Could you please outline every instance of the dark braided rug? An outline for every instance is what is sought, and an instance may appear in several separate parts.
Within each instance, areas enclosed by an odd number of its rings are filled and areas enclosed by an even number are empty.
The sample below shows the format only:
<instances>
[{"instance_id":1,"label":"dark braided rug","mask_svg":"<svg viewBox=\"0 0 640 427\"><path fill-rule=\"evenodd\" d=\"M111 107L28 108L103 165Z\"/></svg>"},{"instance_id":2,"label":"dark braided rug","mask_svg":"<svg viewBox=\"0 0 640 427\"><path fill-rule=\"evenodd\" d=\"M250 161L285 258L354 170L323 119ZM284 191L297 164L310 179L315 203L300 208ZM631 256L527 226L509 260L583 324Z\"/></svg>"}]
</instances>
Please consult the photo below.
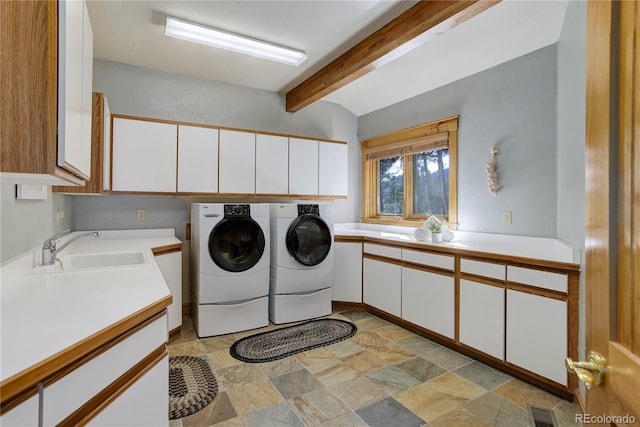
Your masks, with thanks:
<instances>
[{"instance_id":1,"label":"dark braided rug","mask_svg":"<svg viewBox=\"0 0 640 427\"><path fill-rule=\"evenodd\" d=\"M191 356L177 356L169 358L169 419L175 419L184 417L199 411L213 401L216 396L218 389L217 381L207 361L203 358Z\"/></svg>"},{"instance_id":2,"label":"dark braided rug","mask_svg":"<svg viewBox=\"0 0 640 427\"><path fill-rule=\"evenodd\" d=\"M288 356L348 339L356 334L358 328L353 323L336 319L319 319L292 326L257 334L238 340L231 346L230 351L233 358L250 363L259 363L277 360Z\"/></svg>"}]
</instances>

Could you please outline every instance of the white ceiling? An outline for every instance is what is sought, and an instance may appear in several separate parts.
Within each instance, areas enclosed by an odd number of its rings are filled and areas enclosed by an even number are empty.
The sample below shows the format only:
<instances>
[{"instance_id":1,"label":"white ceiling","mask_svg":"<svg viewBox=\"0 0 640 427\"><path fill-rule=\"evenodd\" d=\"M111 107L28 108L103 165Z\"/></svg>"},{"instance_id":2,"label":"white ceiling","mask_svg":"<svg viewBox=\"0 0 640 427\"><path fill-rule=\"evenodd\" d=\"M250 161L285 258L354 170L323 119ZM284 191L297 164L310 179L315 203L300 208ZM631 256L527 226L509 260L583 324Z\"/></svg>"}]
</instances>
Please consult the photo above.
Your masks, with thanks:
<instances>
[{"instance_id":1,"label":"white ceiling","mask_svg":"<svg viewBox=\"0 0 640 427\"><path fill-rule=\"evenodd\" d=\"M291 89L319 70L352 46L413 5L416 1L378 1L356 0L312 1L303 0L269 1L131 1L89 0L89 10L94 36L94 57L185 75L283 93ZM567 5L566 0L533 1L505 0L491 8L420 47L326 96L323 100L338 103L359 116L420 94L554 43L558 40ZM172 16L305 51L309 57L298 68L192 43L164 36L165 15Z\"/></svg>"}]
</instances>

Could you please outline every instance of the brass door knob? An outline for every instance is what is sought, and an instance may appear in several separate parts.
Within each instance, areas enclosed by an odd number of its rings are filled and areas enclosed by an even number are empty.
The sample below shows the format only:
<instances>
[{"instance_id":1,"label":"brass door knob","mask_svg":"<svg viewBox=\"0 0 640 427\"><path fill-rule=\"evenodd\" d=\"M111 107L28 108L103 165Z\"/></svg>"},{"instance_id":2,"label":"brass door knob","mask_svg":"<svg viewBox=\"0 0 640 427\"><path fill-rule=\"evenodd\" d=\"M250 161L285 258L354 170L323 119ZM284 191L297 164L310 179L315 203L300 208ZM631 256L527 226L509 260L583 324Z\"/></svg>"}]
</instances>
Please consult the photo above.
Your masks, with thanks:
<instances>
[{"instance_id":1,"label":"brass door knob","mask_svg":"<svg viewBox=\"0 0 640 427\"><path fill-rule=\"evenodd\" d=\"M568 372L576 374L580 382L584 384L587 389L590 389L594 386L600 385L603 382L606 369L606 361L602 355L591 350L588 355L587 361L574 361L570 358L565 358L565 365Z\"/></svg>"}]
</instances>

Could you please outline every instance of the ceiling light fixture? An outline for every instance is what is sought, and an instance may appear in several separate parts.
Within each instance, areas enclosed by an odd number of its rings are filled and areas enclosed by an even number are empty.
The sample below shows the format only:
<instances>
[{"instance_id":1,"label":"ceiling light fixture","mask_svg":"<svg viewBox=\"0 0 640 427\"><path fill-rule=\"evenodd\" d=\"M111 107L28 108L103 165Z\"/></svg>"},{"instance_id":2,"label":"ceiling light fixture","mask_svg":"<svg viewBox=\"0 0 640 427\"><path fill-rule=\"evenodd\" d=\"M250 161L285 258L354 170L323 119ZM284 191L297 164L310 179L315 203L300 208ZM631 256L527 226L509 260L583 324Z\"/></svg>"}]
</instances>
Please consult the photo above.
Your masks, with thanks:
<instances>
[{"instance_id":1,"label":"ceiling light fixture","mask_svg":"<svg viewBox=\"0 0 640 427\"><path fill-rule=\"evenodd\" d=\"M290 65L299 66L306 58L306 53L259 40L193 23L176 18L167 16L166 20L165 35L202 44L274 61Z\"/></svg>"}]
</instances>

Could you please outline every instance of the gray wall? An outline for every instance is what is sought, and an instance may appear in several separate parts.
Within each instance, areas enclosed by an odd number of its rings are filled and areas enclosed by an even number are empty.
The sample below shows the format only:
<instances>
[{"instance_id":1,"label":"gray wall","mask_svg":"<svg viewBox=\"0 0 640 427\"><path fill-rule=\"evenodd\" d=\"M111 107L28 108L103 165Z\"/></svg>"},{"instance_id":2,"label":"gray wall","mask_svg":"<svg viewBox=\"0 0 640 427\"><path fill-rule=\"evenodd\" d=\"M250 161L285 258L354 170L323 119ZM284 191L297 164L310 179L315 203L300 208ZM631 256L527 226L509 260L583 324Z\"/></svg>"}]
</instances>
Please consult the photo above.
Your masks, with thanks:
<instances>
[{"instance_id":1,"label":"gray wall","mask_svg":"<svg viewBox=\"0 0 640 427\"><path fill-rule=\"evenodd\" d=\"M73 201L72 197L54 194L52 196L50 186L48 189L47 198L43 200L20 200L16 198L16 184L0 184L0 262L3 262L28 251L42 244L47 237L65 229L72 228L73 220ZM58 211L63 212L64 216L58 225L55 215Z\"/></svg>"},{"instance_id":2,"label":"gray wall","mask_svg":"<svg viewBox=\"0 0 640 427\"><path fill-rule=\"evenodd\" d=\"M460 230L527 235L543 237L555 237L557 232L556 125L556 46L552 45L482 72L386 108L359 117L359 137L363 139L459 114L459 155L458 214ZM497 157L499 179L502 187L496 197L487 191L485 163L490 160L490 149L495 144L500 151ZM512 224L505 226L502 222L503 211L512 211Z\"/></svg>"},{"instance_id":3,"label":"gray wall","mask_svg":"<svg viewBox=\"0 0 640 427\"><path fill-rule=\"evenodd\" d=\"M568 242L582 250L582 271L584 271L585 227L585 177L586 85L585 67L586 59L586 2L571 1L568 6L558 45L558 124L557 128L558 152L557 158L558 178L558 198L557 202L558 238ZM585 282L583 273L580 278L579 325L578 349L580 360L585 360ZM585 392L582 387L583 397Z\"/></svg>"}]
</instances>

